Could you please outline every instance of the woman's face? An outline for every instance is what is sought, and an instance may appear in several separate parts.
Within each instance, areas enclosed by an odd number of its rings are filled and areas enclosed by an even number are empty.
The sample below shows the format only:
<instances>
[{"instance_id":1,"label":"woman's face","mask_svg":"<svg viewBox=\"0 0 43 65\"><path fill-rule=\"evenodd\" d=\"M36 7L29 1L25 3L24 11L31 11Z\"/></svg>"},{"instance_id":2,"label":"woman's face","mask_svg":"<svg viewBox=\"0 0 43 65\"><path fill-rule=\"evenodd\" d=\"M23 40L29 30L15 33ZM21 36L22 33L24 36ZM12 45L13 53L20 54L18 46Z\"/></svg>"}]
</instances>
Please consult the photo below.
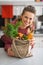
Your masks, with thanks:
<instances>
[{"instance_id":1,"label":"woman's face","mask_svg":"<svg viewBox=\"0 0 43 65\"><path fill-rule=\"evenodd\" d=\"M23 24L25 27L26 27L30 25L31 25L34 20L34 18L35 14L27 11L21 16Z\"/></svg>"}]
</instances>

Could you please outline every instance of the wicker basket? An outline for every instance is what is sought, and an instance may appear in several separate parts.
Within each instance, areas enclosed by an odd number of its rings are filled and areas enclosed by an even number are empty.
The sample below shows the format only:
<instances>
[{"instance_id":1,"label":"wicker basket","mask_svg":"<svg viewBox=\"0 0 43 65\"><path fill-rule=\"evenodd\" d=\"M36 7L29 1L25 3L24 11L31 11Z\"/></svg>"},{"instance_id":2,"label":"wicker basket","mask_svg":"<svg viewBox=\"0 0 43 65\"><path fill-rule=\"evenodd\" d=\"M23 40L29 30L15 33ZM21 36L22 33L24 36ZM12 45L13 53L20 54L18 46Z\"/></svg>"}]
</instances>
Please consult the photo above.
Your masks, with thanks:
<instances>
[{"instance_id":1,"label":"wicker basket","mask_svg":"<svg viewBox=\"0 0 43 65\"><path fill-rule=\"evenodd\" d=\"M25 40L13 39L11 47L12 47L12 49L14 52L15 57L17 57L22 58L27 57L29 46L29 41L27 40Z\"/></svg>"}]
</instances>

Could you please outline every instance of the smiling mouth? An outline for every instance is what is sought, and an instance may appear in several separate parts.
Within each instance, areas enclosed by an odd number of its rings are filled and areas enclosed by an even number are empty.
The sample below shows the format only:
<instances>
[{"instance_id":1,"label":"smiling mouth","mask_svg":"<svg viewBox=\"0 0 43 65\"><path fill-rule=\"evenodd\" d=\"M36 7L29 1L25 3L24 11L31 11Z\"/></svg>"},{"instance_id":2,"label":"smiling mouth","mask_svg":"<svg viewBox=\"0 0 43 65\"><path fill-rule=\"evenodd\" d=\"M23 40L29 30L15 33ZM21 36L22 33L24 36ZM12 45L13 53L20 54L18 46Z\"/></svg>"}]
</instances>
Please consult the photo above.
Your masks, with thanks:
<instances>
[{"instance_id":1,"label":"smiling mouth","mask_svg":"<svg viewBox=\"0 0 43 65\"><path fill-rule=\"evenodd\" d=\"M30 23L24 22L26 26L27 25Z\"/></svg>"}]
</instances>

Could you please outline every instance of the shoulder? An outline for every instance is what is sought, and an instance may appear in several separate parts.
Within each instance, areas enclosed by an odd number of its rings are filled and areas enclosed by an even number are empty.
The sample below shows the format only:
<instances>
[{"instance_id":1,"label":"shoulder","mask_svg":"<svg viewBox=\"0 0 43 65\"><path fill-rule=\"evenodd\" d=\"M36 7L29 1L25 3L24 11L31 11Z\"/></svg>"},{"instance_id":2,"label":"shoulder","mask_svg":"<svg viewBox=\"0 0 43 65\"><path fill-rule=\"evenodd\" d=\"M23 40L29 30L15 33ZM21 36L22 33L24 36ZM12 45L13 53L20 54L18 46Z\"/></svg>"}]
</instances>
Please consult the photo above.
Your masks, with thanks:
<instances>
[{"instance_id":1,"label":"shoulder","mask_svg":"<svg viewBox=\"0 0 43 65\"><path fill-rule=\"evenodd\" d=\"M17 24L15 23L19 20L16 19L12 21L11 24Z\"/></svg>"},{"instance_id":2,"label":"shoulder","mask_svg":"<svg viewBox=\"0 0 43 65\"><path fill-rule=\"evenodd\" d=\"M18 17L11 22L11 24L15 24L19 21L21 21L20 15L19 17Z\"/></svg>"}]
</instances>

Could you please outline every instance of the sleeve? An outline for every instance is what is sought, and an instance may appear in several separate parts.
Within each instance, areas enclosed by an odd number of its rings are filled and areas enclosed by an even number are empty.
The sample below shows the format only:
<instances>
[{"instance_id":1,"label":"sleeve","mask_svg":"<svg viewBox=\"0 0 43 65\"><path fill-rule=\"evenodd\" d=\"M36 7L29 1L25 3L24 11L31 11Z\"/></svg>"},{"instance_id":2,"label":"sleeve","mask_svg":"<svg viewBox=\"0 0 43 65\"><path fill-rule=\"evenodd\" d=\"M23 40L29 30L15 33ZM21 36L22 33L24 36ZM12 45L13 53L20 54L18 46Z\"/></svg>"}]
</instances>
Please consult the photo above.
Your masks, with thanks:
<instances>
[{"instance_id":1,"label":"sleeve","mask_svg":"<svg viewBox=\"0 0 43 65\"><path fill-rule=\"evenodd\" d=\"M7 36L5 35L4 34L1 38L1 39L4 43L4 49L7 51L8 48L11 47L12 40Z\"/></svg>"}]
</instances>

